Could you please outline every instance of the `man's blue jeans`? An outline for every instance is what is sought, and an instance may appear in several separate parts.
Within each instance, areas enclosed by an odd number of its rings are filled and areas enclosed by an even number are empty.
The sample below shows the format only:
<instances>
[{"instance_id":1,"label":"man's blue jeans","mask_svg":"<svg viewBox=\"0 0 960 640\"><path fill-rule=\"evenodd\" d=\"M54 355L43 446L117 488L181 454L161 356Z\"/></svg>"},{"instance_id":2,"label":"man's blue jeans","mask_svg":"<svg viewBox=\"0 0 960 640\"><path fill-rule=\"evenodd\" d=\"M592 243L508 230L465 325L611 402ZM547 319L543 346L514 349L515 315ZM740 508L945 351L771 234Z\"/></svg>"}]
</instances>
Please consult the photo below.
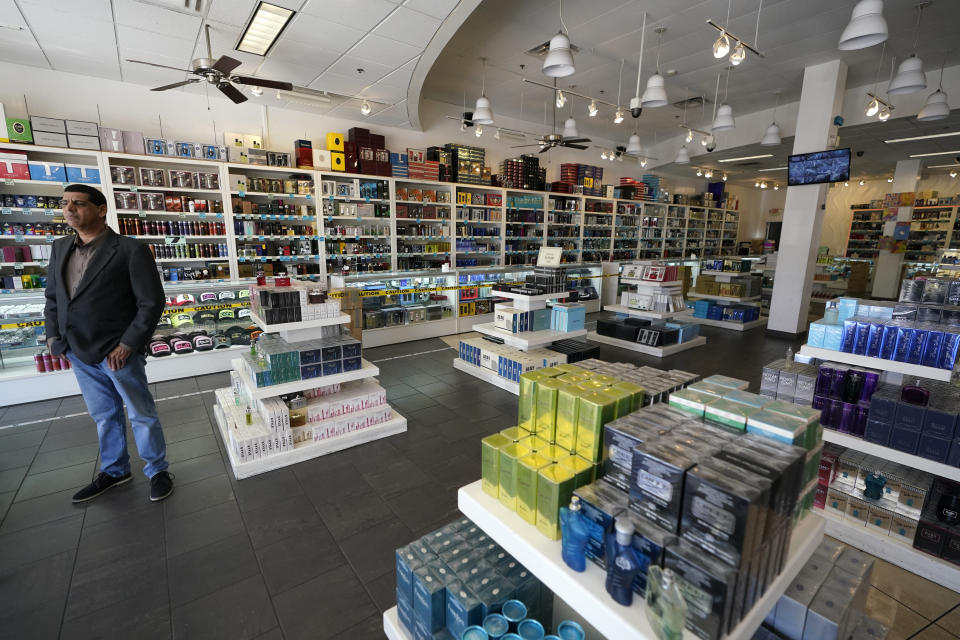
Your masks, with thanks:
<instances>
[{"instance_id":1,"label":"man's blue jeans","mask_svg":"<svg viewBox=\"0 0 960 640\"><path fill-rule=\"evenodd\" d=\"M88 365L68 351L66 355L71 363L86 405L97 426L101 459L101 471L115 477L126 475L130 470L125 427L124 404L126 405L139 454L146 463L144 473L148 478L167 468L165 441L153 398L150 392L145 371L145 356L141 354L131 354L122 369L113 372L109 367L106 359L94 366Z\"/></svg>"}]
</instances>

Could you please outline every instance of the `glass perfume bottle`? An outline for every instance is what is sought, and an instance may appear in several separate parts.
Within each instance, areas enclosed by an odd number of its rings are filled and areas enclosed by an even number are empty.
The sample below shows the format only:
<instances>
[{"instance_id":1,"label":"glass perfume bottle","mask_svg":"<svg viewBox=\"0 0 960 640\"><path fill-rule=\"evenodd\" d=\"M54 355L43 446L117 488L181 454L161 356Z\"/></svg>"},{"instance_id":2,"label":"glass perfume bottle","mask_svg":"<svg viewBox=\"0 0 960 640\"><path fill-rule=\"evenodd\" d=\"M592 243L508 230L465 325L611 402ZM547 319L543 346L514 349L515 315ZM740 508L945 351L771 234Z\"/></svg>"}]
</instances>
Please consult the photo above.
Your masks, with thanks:
<instances>
[{"instance_id":1,"label":"glass perfume bottle","mask_svg":"<svg viewBox=\"0 0 960 640\"><path fill-rule=\"evenodd\" d=\"M251 409L249 405L246 406L245 415L245 421L247 425L251 425L252 423L252 414Z\"/></svg>"},{"instance_id":2,"label":"glass perfume bottle","mask_svg":"<svg viewBox=\"0 0 960 640\"><path fill-rule=\"evenodd\" d=\"M839 309L836 302L829 302L825 308L823 320L825 324L834 325L839 324Z\"/></svg>"},{"instance_id":3,"label":"glass perfume bottle","mask_svg":"<svg viewBox=\"0 0 960 640\"><path fill-rule=\"evenodd\" d=\"M585 549L590 533L589 528L582 513L579 496L572 496L569 508L561 507L559 515L562 537L562 557L565 563L574 571L583 572L586 568Z\"/></svg>"},{"instance_id":4,"label":"glass perfume bottle","mask_svg":"<svg viewBox=\"0 0 960 640\"><path fill-rule=\"evenodd\" d=\"M663 569L655 565L649 568L648 572L646 598L646 606L647 617L654 632L659 640L682 640L687 610L686 603L675 579L675 575L671 569Z\"/></svg>"},{"instance_id":5,"label":"glass perfume bottle","mask_svg":"<svg viewBox=\"0 0 960 640\"><path fill-rule=\"evenodd\" d=\"M637 551L632 547L632 541L634 529L632 522L620 518L615 525L615 534L609 535L607 539L607 545L611 548L607 570L606 585L606 590L615 601L625 606L630 606L633 598L632 584L635 577L643 567Z\"/></svg>"}]
</instances>

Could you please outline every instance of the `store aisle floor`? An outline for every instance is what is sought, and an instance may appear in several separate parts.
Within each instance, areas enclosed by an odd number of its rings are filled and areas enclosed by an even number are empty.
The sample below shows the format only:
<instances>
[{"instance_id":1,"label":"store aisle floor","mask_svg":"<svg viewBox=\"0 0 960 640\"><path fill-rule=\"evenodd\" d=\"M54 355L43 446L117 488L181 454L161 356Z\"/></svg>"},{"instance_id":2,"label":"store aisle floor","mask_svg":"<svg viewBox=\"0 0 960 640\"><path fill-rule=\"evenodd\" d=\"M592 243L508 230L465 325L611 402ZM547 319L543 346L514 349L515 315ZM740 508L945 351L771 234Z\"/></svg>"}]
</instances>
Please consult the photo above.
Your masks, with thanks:
<instances>
[{"instance_id":1,"label":"store aisle floor","mask_svg":"<svg viewBox=\"0 0 960 640\"><path fill-rule=\"evenodd\" d=\"M160 505L147 502L148 484L136 460L134 481L81 506L71 504L70 496L98 471L95 428L78 397L0 408L0 587L2 636L22 639L115 637L231 639L262 638L382 638L381 612L395 604L394 549L456 517L456 489L480 477L479 438L515 423L517 397L451 368L456 353L439 338L366 350L365 357L380 366L380 379L394 408L409 419L406 433L238 482L232 476L212 420L213 389L227 385L227 373L156 384L155 389L176 485L176 493ZM960 596L888 565L875 573L869 604L872 614L892 626L891 638L951 639L960 628ZM602 345L602 358L744 377L757 385L762 364L782 355L791 343L766 338L760 330L735 335L718 329L705 329L711 348L693 350L661 361Z\"/></svg>"}]
</instances>

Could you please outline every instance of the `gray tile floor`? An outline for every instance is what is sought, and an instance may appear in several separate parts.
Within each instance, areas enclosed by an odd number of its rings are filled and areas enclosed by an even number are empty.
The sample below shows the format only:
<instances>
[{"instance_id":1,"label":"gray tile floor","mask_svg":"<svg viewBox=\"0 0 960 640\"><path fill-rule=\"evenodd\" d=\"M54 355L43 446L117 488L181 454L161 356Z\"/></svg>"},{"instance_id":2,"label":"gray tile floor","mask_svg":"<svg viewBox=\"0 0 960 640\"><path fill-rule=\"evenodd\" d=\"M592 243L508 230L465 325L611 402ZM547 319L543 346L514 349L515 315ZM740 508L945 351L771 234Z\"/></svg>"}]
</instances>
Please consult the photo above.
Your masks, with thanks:
<instances>
[{"instance_id":1,"label":"gray tile floor","mask_svg":"<svg viewBox=\"0 0 960 640\"><path fill-rule=\"evenodd\" d=\"M170 469L176 476L176 492L160 505L147 501L148 485L134 451L135 480L79 507L70 503L71 495L94 476L98 468L95 427L77 397L0 408L0 425L28 424L0 430L0 636L18 638L167 637L241 640L249 638L382 638L381 613L395 603L394 549L456 517L456 489L480 477L479 438L515 423L517 397L451 368L456 352L437 339L367 350L364 357L377 362L392 405L409 420L406 433L241 481L234 480L213 423L211 390L227 384L226 373L160 383L154 389L167 438ZM758 384L761 366L799 344L765 337L761 330L740 333L707 328L708 346L661 360L601 345L602 359L742 377Z\"/></svg>"}]
</instances>

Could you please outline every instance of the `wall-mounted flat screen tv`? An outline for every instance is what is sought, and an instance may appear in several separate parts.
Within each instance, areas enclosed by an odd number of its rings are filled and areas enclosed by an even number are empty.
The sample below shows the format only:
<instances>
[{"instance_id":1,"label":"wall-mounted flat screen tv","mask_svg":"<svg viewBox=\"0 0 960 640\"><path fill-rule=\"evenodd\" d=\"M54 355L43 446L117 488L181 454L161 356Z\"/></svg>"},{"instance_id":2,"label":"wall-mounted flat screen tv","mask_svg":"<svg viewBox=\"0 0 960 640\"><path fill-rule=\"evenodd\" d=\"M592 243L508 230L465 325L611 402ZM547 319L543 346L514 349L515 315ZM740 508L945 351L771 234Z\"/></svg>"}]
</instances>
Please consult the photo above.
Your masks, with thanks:
<instances>
[{"instance_id":1,"label":"wall-mounted flat screen tv","mask_svg":"<svg viewBox=\"0 0 960 640\"><path fill-rule=\"evenodd\" d=\"M791 155L788 160L788 185L792 186L849 181L851 156L848 148L803 154Z\"/></svg>"}]
</instances>

